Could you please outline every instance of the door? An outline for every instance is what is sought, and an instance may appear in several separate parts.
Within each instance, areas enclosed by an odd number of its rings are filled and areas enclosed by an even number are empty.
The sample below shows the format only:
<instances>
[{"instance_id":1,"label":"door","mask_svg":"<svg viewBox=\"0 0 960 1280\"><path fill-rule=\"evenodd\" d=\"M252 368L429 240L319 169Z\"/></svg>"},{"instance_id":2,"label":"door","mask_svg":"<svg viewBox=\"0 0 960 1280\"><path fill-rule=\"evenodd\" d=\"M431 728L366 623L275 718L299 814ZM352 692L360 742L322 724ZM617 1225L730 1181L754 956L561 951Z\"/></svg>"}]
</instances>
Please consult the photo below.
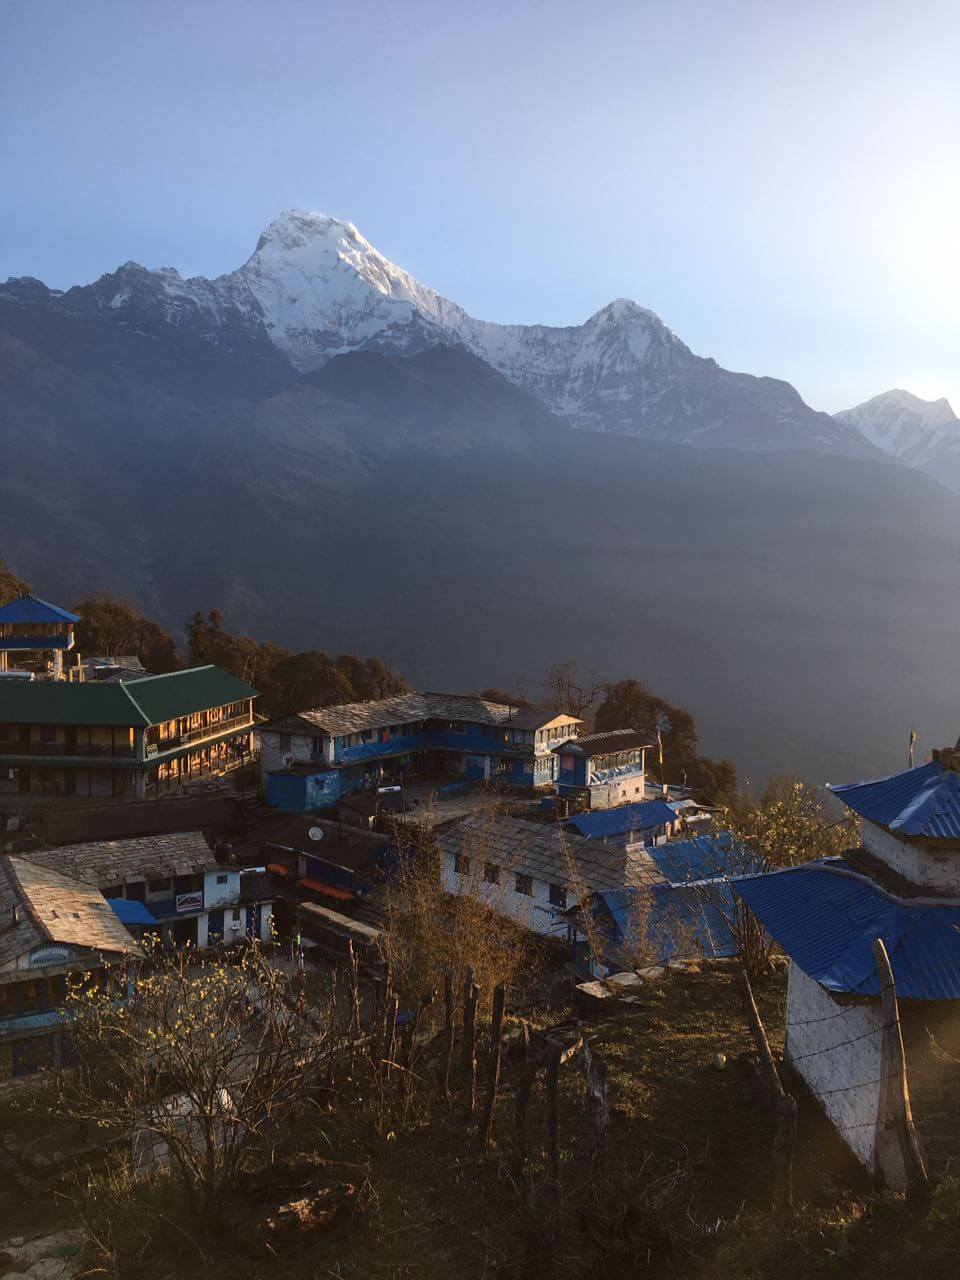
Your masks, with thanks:
<instances>
[{"instance_id":1,"label":"door","mask_svg":"<svg viewBox=\"0 0 960 1280\"><path fill-rule=\"evenodd\" d=\"M223 941L224 935L224 912L221 908L220 910L211 910L208 914L208 946L214 946Z\"/></svg>"}]
</instances>

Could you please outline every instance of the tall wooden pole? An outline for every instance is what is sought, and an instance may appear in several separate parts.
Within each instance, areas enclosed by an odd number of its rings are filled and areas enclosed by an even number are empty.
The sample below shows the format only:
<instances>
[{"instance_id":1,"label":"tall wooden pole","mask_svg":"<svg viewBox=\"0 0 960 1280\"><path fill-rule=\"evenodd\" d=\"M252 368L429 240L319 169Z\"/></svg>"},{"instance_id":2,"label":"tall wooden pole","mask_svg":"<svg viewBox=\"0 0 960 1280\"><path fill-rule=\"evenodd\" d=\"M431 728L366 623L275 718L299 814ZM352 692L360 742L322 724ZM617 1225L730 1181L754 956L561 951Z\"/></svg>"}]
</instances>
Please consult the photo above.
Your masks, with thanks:
<instances>
[{"instance_id":1,"label":"tall wooden pole","mask_svg":"<svg viewBox=\"0 0 960 1280\"><path fill-rule=\"evenodd\" d=\"M929 1189L927 1173L920 1151L913 1121L895 981L884 941L878 938L872 944L880 986L881 1012L883 1020L880 1062L880 1080L874 1154L874 1171L879 1180L892 1189L925 1196Z\"/></svg>"}]
</instances>

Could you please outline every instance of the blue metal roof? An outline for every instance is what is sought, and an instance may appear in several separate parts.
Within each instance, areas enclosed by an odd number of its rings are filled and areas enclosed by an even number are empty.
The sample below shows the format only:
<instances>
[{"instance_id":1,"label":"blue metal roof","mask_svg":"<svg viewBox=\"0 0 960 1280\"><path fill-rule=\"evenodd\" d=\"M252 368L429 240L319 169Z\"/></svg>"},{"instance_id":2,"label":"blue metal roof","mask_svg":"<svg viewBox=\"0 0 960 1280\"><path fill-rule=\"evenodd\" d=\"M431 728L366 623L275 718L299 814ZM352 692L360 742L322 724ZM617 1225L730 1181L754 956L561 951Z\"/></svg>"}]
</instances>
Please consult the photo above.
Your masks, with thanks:
<instances>
[{"instance_id":1,"label":"blue metal roof","mask_svg":"<svg viewBox=\"0 0 960 1280\"><path fill-rule=\"evenodd\" d=\"M960 840L960 776L934 760L927 764L893 775L875 780L829 788L844 805L867 819L906 836L921 836Z\"/></svg>"},{"instance_id":2,"label":"blue metal roof","mask_svg":"<svg viewBox=\"0 0 960 1280\"><path fill-rule=\"evenodd\" d=\"M80 617L31 595L24 595L0 607L0 623L20 624L41 623L56 623L65 622L76 623Z\"/></svg>"},{"instance_id":3,"label":"blue metal roof","mask_svg":"<svg viewBox=\"0 0 960 1280\"><path fill-rule=\"evenodd\" d=\"M960 999L960 903L923 899L896 899L867 878L850 870L841 859L830 859L733 881L734 892L749 906L783 950L805 973L830 991L866 996L880 994L872 947L874 938L884 939L900 997L922 1000Z\"/></svg>"},{"instance_id":4,"label":"blue metal roof","mask_svg":"<svg viewBox=\"0 0 960 1280\"><path fill-rule=\"evenodd\" d=\"M645 850L663 876L674 885L683 885L698 881L757 873L763 869L762 861L743 846L734 843L729 832L720 832L649 847Z\"/></svg>"},{"instance_id":5,"label":"blue metal roof","mask_svg":"<svg viewBox=\"0 0 960 1280\"><path fill-rule=\"evenodd\" d=\"M651 829L675 822L678 816L668 804L659 799L646 802L630 804L607 810L601 810L573 816L564 825L574 828L581 836L594 839L641 830Z\"/></svg>"},{"instance_id":6,"label":"blue metal roof","mask_svg":"<svg viewBox=\"0 0 960 1280\"><path fill-rule=\"evenodd\" d=\"M689 886L663 885L632 887L600 892L597 896L613 922L615 943L628 949L637 948L639 919L637 907L637 894L649 895L649 913L645 917L647 945L655 959L651 963L668 961L677 951L678 939L692 938L701 954L710 957L728 957L736 954L736 948L721 910ZM722 892L728 892L728 886L723 886Z\"/></svg>"},{"instance_id":7,"label":"blue metal roof","mask_svg":"<svg viewBox=\"0 0 960 1280\"><path fill-rule=\"evenodd\" d=\"M127 926L156 925L156 918L150 911L144 903L130 899L107 899L108 904L122 923Z\"/></svg>"}]
</instances>

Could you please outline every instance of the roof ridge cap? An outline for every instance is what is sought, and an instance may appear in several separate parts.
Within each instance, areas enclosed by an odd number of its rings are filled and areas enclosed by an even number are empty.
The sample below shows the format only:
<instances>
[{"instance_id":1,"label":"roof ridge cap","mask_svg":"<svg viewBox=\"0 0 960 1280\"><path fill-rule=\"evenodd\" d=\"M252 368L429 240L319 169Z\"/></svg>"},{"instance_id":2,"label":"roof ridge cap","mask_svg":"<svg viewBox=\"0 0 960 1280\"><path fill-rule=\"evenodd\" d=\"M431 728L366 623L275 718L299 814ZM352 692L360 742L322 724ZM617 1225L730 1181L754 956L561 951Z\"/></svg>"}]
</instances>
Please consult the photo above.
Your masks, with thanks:
<instances>
[{"instance_id":1,"label":"roof ridge cap","mask_svg":"<svg viewBox=\"0 0 960 1280\"><path fill-rule=\"evenodd\" d=\"M183 668L161 673L146 673L131 680L121 682L125 685L142 683L147 681L158 680L173 676L179 676L205 670L214 669L217 664L208 663L193 667Z\"/></svg>"}]
</instances>

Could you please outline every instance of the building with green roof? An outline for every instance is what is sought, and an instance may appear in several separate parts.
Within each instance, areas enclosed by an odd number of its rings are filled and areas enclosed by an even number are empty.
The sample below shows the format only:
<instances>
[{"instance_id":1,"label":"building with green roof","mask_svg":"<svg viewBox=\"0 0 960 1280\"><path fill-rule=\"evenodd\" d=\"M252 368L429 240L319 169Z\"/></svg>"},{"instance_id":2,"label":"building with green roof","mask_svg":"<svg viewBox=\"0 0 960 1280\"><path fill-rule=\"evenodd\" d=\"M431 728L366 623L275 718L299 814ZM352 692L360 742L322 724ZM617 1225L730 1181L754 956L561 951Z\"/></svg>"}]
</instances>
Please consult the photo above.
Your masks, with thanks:
<instances>
[{"instance_id":1,"label":"building with green roof","mask_svg":"<svg viewBox=\"0 0 960 1280\"><path fill-rule=\"evenodd\" d=\"M114 681L0 680L0 808L23 807L34 802L67 797L146 798L179 787L202 775L223 773L249 759L253 743L253 703L258 691L213 665L158 675L146 675Z\"/></svg>"}]
</instances>

